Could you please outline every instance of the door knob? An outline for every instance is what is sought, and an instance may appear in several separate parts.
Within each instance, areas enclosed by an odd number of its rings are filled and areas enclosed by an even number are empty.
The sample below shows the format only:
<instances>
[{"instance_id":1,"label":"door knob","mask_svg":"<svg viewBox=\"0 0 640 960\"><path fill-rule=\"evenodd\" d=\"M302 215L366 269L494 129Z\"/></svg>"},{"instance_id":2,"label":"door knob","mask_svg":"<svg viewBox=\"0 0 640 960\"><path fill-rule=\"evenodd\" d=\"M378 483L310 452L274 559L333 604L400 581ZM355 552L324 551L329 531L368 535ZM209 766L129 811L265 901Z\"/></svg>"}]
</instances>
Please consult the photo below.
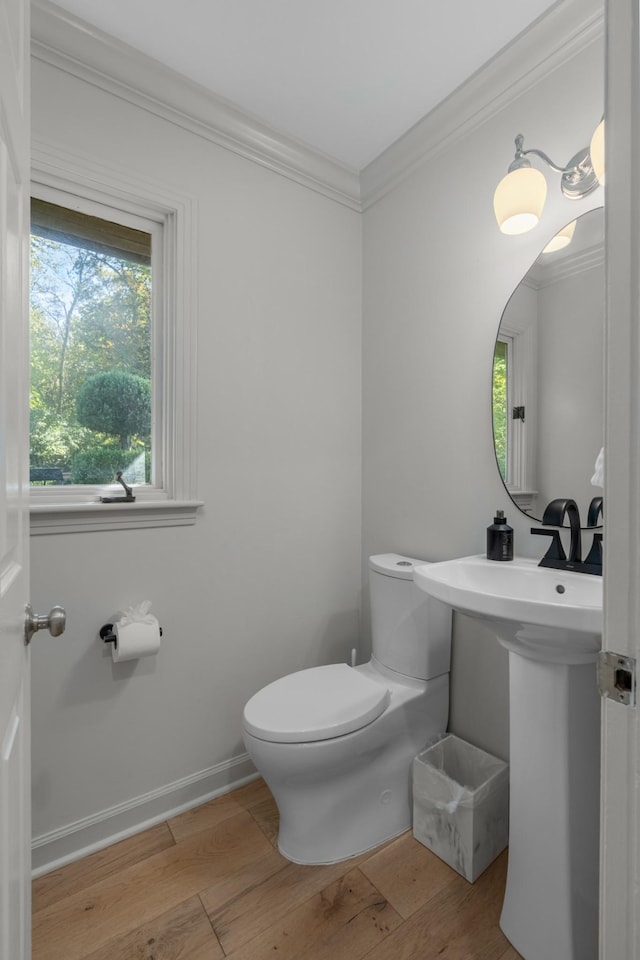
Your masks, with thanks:
<instances>
[{"instance_id":1,"label":"door knob","mask_svg":"<svg viewBox=\"0 0 640 960\"><path fill-rule=\"evenodd\" d=\"M24 636L25 644L29 644L34 634L39 630L48 629L51 635L55 637L60 635L64 632L66 624L66 610L61 606L57 605L52 608L48 615L42 616L34 614L31 606L29 603L25 609L25 625Z\"/></svg>"}]
</instances>

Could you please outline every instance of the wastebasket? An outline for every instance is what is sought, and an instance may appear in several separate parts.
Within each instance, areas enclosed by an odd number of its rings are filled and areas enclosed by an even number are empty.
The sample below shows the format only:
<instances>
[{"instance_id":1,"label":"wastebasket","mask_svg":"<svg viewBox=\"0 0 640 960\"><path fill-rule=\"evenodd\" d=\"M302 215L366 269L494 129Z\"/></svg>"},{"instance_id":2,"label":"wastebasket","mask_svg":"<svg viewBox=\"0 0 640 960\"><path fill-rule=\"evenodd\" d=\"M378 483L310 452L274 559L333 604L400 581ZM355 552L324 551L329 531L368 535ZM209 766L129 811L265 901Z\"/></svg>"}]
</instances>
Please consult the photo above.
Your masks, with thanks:
<instances>
[{"instance_id":1,"label":"wastebasket","mask_svg":"<svg viewBox=\"0 0 640 960\"><path fill-rule=\"evenodd\" d=\"M509 777L508 764L449 733L413 760L413 836L469 881L473 882L508 844L508 811Z\"/></svg>"}]
</instances>

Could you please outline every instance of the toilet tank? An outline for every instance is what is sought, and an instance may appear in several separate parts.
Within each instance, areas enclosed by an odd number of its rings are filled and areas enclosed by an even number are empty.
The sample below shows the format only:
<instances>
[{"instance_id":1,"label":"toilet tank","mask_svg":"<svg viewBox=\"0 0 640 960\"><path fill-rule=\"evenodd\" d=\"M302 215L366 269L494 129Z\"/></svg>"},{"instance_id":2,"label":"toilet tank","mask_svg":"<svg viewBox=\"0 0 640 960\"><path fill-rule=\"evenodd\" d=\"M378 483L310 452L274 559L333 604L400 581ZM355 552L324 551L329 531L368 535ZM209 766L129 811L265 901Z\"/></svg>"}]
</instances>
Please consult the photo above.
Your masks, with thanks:
<instances>
[{"instance_id":1,"label":"toilet tank","mask_svg":"<svg viewBox=\"0 0 640 960\"><path fill-rule=\"evenodd\" d=\"M369 577L373 657L389 669L414 678L426 680L449 672L451 640L451 608L426 594L413 582L413 566L425 562L395 554L386 554L369 557Z\"/></svg>"}]
</instances>

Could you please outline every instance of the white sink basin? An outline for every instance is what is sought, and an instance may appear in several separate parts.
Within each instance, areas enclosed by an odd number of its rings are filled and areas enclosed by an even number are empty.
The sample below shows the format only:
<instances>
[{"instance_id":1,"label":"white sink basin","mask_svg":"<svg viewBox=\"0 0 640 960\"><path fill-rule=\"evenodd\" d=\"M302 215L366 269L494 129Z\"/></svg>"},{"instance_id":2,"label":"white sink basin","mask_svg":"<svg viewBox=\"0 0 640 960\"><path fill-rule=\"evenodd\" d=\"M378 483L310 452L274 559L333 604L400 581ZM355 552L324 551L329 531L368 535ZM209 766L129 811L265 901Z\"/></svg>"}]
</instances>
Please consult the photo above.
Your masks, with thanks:
<instances>
[{"instance_id":1,"label":"white sink basin","mask_svg":"<svg viewBox=\"0 0 640 960\"><path fill-rule=\"evenodd\" d=\"M521 627L532 625L595 634L602 634L602 577L580 574L539 567L535 559L519 558L505 562L490 561L483 556L473 556L441 562L421 565L414 567L414 579L418 586L432 596L469 615L492 620L509 621Z\"/></svg>"}]
</instances>

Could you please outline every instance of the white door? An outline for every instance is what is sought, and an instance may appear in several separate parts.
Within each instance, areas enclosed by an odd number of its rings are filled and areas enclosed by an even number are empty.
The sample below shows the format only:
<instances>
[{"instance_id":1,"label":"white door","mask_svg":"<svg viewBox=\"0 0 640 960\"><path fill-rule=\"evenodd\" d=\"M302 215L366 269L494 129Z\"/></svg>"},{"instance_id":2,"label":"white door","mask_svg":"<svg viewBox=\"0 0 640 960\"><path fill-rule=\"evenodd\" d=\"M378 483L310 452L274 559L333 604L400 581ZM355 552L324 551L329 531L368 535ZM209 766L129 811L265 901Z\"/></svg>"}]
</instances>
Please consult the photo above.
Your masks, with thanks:
<instances>
[{"instance_id":1,"label":"white door","mask_svg":"<svg viewBox=\"0 0 640 960\"><path fill-rule=\"evenodd\" d=\"M28 434L28 287L29 95L28 72L29 0L0 0L0 960L27 960L30 956L30 848L29 653L24 641L24 615L28 586L28 486L26 445Z\"/></svg>"},{"instance_id":2,"label":"white door","mask_svg":"<svg viewBox=\"0 0 640 960\"><path fill-rule=\"evenodd\" d=\"M605 604L604 647L640 661L640 188L639 175L640 151L639 25L638 0L607 0L606 187L606 249L607 275L605 527ZM640 730L637 707L626 707L609 700L603 701L603 740L601 850L601 960L638 960L640 956L639 930L640 862L639 760Z\"/></svg>"}]
</instances>

